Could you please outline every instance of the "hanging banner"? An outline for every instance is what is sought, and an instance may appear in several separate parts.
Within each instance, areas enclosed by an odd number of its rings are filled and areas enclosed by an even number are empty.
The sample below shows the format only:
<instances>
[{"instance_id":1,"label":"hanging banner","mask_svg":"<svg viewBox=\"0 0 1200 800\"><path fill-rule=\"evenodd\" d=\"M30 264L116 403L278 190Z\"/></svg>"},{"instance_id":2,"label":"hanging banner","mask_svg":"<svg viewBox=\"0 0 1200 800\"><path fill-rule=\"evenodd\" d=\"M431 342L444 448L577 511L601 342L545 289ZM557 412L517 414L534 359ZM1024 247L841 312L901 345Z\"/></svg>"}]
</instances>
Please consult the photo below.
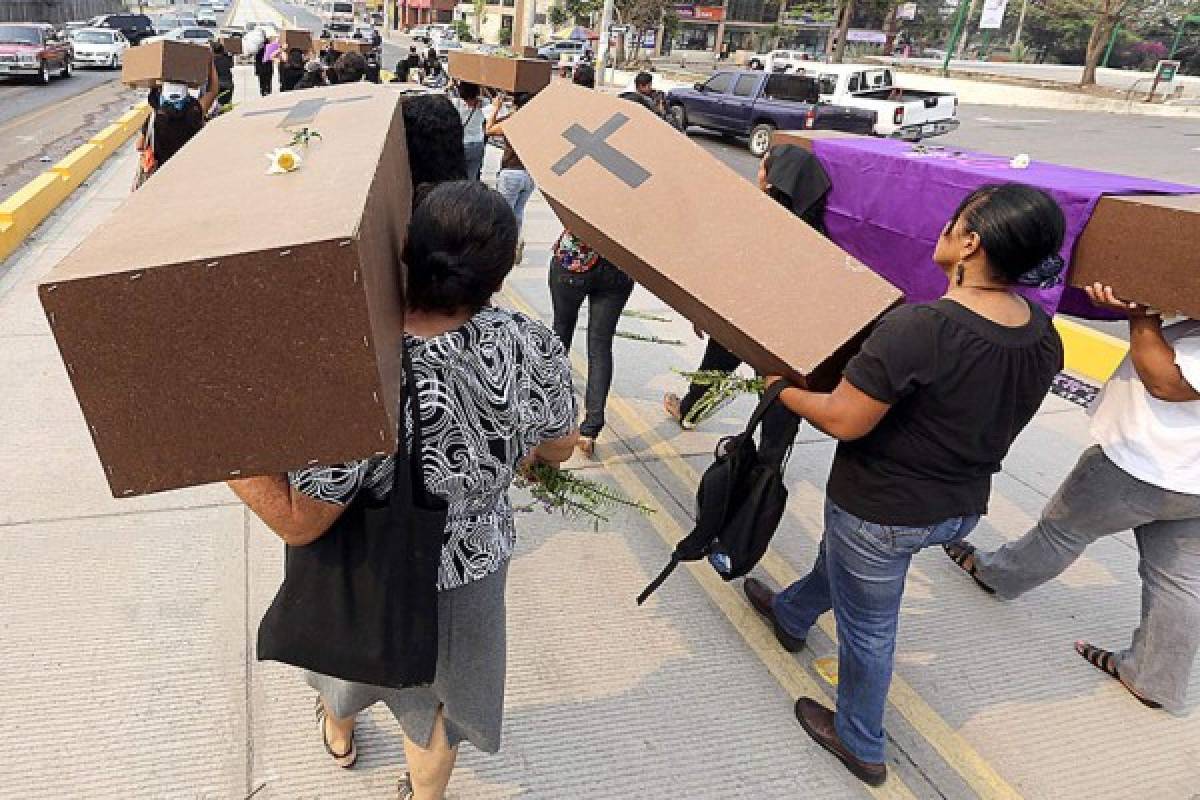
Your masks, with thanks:
<instances>
[{"instance_id":1,"label":"hanging banner","mask_svg":"<svg viewBox=\"0 0 1200 800\"><path fill-rule=\"evenodd\" d=\"M907 2L897 6L896 19L901 20L915 20L917 12L917 2Z\"/></svg>"},{"instance_id":2,"label":"hanging banner","mask_svg":"<svg viewBox=\"0 0 1200 800\"><path fill-rule=\"evenodd\" d=\"M979 26L980 29L1000 29L1002 26L1007 4L1007 0L984 0L984 5Z\"/></svg>"}]
</instances>

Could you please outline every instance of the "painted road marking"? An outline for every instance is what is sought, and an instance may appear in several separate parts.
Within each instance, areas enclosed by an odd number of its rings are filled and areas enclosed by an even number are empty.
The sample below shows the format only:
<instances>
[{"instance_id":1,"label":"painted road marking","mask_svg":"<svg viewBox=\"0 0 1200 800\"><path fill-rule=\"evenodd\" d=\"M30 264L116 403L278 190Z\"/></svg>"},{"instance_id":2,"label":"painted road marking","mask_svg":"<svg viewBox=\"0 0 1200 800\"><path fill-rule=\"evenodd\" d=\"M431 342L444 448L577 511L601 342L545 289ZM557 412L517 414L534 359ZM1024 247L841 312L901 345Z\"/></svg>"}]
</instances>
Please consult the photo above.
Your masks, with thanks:
<instances>
[{"instance_id":1,"label":"painted road marking","mask_svg":"<svg viewBox=\"0 0 1200 800\"><path fill-rule=\"evenodd\" d=\"M977 795L985 800L1021 800L1021 796L959 733L940 717L900 675L895 673L888 696L889 702L959 775ZM617 392L611 391L608 404L626 424L637 432L649 449L686 487L698 486L700 476L680 455L671 444L659 437L645 418ZM778 585L787 586L802 577L771 548L760 564ZM744 608L744 604L721 587L722 581L701 561L691 572L699 580L698 574L711 576L719 589L708 592L719 606L726 600ZM502 293L518 310L535 319L540 319L539 313L509 287ZM836 628L831 615L826 614L817 622L829 638L837 643ZM586 375L586 364L573 350L570 355L575 372ZM682 534L663 538L672 549ZM731 621L744 637L747 633L732 616ZM790 506L788 512L793 518L800 517ZM799 665L789 658L788 662L793 670Z\"/></svg>"}]
</instances>

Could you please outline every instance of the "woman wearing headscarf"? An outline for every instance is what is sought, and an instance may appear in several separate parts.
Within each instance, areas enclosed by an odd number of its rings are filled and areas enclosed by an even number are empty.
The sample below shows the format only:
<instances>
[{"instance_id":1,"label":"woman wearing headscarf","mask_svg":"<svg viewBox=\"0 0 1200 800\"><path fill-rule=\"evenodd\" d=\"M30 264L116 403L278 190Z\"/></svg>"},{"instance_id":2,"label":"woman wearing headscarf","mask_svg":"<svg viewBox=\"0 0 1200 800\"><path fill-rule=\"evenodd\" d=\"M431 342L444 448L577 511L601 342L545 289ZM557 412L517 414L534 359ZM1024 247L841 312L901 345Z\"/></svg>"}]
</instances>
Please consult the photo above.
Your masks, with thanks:
<instances>
[{"instance_id":1,"label":"woman wearing headscarf","mask_svg":"<svg viewBox=\"0 0 1200 800\"><path fill-rule=\"evenodd\" d=\"M823 232L823 216L826 196L831 187L828 177L812 153L797 145L777 145L769 151L760 164L758 175L759 188L817 230ZM781 465L796 434L798 426L796 418L780 404L774 404L765 414L762 425L762 457L771 463ZM689 417L694 406L708 391L709 386L693 383L682 399L673 393L666 394L663 401L666 412L686 430L694 427ZM741 360L710 336L699 370L731 373L741 365Z\"/></svg>"}]
</instances>

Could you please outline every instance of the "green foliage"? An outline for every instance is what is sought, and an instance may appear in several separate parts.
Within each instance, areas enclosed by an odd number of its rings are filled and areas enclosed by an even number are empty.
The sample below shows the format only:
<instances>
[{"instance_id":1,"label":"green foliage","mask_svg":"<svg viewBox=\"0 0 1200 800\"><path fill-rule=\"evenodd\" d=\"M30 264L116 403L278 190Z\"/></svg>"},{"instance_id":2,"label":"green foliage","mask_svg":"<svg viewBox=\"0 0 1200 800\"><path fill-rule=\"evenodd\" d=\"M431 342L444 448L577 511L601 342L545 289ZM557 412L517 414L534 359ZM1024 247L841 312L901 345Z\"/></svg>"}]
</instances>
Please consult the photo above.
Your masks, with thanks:
<instances>
[{"instance_id":1,"label":"green foliage","mask_svg":"<svg viewBox=\"0 0 1200 800\"><path fill-rule=\"evenodd\" d=\"M568 23L572 21L579 23L582 21L587 24L591 24L591 18L602 10L603 6L603 0L563 0L563 6L569 17Z\"/></svg>"},{"instance_id":2,"label":"green foliage","mask_svg":"<svg viewBox=\"0 0 1200 800\"><path fill-rule=\"evenodd\" d=\"M569 20L569 15L566 9L562 5L557 4L550 6L547 15L548 21L552 28L558 29L568 24Z\"/></svg>"},{"instance_id":3,"label":"green foliage","mask_svg":"<svg viewBox=\"0 0 1200 800\"><path fill-rule=\"evenodd\" d=\"M461 42L468 43L473 41L472 33L468 24L464 19L455 20L453 25L456 35Z\"/></svg>"},{"instance_id":4,"label":"green foliage","mask_svg":"<svg viewBox=\"0 0 1200 800\"><path fill-rule=\"evenodd\" d=\"M509 28L503 28L499 31L498 38L499 45L510 46L512 43L513 30Z\"/></svg>"},{"instance_id":5,"label":"green foliage","mask_svg":"<svg viewBox=\"0 0 1200 800\"><path fill-rule=\"evenodd\" d=\"M629 509L644 515L654 513L654 509L628 497L600 482L580 477L576 473L543 463L538 463L531 466L517 481L518 486L529 489L534 499L546 512L557 513L570 518L579 518L591 521L596 530L602 522L609 522L611 511ZM525 507L518 510L533 511L533 507Z\"/></svg>"}]
</instances>

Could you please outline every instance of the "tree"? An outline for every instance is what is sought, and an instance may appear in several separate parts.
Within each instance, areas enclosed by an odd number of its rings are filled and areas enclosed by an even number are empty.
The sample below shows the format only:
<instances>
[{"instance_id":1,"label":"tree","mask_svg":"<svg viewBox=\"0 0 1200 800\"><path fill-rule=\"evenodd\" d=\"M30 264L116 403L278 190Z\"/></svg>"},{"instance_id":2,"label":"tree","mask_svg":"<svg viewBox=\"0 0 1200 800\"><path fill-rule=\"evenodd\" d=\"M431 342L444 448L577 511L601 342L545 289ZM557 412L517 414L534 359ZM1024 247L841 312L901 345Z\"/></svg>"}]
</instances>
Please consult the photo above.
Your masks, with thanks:
<instances>
[{"instance_id":1,"label":"tree","mask_svg":"<svg viewBox=\"0 0 1200 800\"><path fill-rule=\"evenodd\" d=\"M836 36L836 47L830 60L834 63L843 63L847 46L848 33L855 8L855 0L843 0Z\"/></svg>"},{"instance_id":2,"label":"tree","mask_svg":"<svg viewBox=\"0 0 1200 800\"><path fill-rule=\"evenodd\" d=\"M482 41L481 30L481 26L486 20L486 6L487 0L472 0L474 28L474 38L478 41Z\"/></svg>"},{"instance_id":3,"label":"tree","mask_svg":"<svg viewBox=\"0 0 1200 800\"><path fill-rule=\"evenodd\" d=\"M592 19L602 8L604 0L563 0L564 9L574 23L592 25Z\"/></svg>"},{"instance_id":4,"label":"tree","mask_svg":"<svg viewBox=\"0 0 1200 800\"><path fill-rule=\"evenodd\" d=\"M568 24L569 18L568 13L562 5L555 4L551 5L547 13L547 19L553 29L558 29Z\"/></svg>"}]
</instances>

